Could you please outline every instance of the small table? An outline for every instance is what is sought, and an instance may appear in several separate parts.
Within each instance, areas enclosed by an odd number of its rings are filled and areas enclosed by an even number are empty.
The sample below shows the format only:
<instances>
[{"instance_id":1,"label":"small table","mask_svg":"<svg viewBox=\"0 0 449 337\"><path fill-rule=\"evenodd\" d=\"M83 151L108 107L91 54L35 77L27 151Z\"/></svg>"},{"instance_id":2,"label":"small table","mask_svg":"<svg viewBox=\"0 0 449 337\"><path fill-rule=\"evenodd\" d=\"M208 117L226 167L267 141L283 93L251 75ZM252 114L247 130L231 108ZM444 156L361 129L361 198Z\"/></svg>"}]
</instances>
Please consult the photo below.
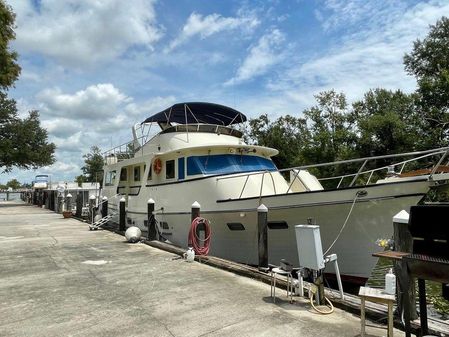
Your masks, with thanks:
<instances>
[{"instance_id":1,"label":"small table","mask_svg":"<svg viewBox=\"0 0 449 337\"><path fill-rule=\"evenodd\" d=\"M275 303L276 279L277 275L282 275L287 277L287 299L290 293L290 303L294 302L293 301L293 292L292 275L290 271L286 271L280 268L275 268L271 269L270 274L271 272L271 297L273 298L273 302Z\"/></svg>"},{"instance_id":2,"label":"small table","mask_svg":"<svg viewBox=\"0 0 449 337\"><path fill-rule=\"evenodd\" d=\"M393 304L395 301L395 295L386 294L383 289L379 289L366 287L360 287L359 294L361 298L361 336L364 337L365 335L365 302L366 300L377 303L383 303L388 305L388 324L387 337L393 337Z\"/></svg>"}]
</instances>

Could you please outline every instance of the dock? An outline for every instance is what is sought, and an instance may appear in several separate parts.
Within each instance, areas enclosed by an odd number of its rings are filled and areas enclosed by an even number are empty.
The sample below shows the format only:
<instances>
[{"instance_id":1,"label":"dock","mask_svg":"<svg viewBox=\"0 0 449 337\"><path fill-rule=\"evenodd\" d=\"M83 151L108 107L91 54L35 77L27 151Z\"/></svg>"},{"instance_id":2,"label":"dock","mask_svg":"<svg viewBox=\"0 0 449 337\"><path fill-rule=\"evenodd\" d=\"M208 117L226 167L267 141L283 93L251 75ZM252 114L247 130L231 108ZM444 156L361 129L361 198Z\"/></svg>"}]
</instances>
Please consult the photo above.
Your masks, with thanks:
<instances>
[{"instance_id":1,"label":"dock","mask_svg":"<svg viewBox=\"0 0 449 337\"><path fill-rule=\"evenodd\" d=\"M17 201L0 202L0 336L170 336L347 336L360 336L360 317L356 314L347 312L338 308L330 315L322 315L313 311L307 299L296 298L294 303L290 304L283 289L278 291L275 304L270 296L270 286L256 279L246 277L202 263L188 263L177 254L141 243L131 244L126 242L123 236L110 231L89 231L87 224L74 219L64 219L61 214ZM387 332L368 323L367 336L385 336ZM394 336L402 336L403 332L395 329Z\"/></svg>"}]
</instances>

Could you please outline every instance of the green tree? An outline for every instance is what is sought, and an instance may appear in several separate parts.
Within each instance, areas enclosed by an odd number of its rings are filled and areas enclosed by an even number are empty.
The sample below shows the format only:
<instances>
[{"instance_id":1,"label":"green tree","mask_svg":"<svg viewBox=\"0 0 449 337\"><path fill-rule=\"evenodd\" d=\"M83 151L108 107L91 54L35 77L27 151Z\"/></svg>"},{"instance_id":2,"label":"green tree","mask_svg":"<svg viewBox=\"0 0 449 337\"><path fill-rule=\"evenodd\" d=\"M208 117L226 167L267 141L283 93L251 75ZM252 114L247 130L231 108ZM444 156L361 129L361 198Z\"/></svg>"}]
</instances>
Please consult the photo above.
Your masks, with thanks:
<instances>
[{"instance_id":1,"label":"green tree","mask_svg":"<svg viewBox=\"0 0 449 337\"><path fill-rule=\"evenodd\" d=\"M87 154L83 155L84 160L85 164L82 168L84 180L86 182L98 182L102 185L103 177L103 172L104 160L100 150L97 146L91 146L91 152ZM77 178L78 183L83 181L78 176Z\"/></svg>"},{"instance_id":2,"label":"green tree","mask_svg":"<svg viewBox=\"0 0 449 337\"><path fill-rule=\"evenodd\" d=\"M0 0L0 72L0 89L5 90L12 86L19 76L21 68L17 63L17 53L9 50L9 43L15 39L14 25L15 19L15 15L13 12L11 7L6 4L4 0Z\"/></svg>"},{"instance_id":3,"label":"green tree","mask_svg":"<svg viewBox=\"0 0 449 337\"><path fill-rule=\"evenodd\" d=\"M351 118L358 134L357 147L358 156L362 157L389 154L412 151L420 147L420 139L415 136L421 133L421 127L420 117L416 109L416 95L413 94L409 95L398 90L394 92L386 89L375 89L367 92L362 100L353 103Z\"/></svg>"},{"instance_id":4,"label":"green tree","mask_svg":"<svg viewBox=\"0 0 449 337\"><path fill-rule=\"evenodd\" d=\"M272 159L279 169L300 165L298 164L297 159L300 152L308 138L308 133L304 118L297 118L287 115L279 118L275 121L271 122L266 114L263 115L249 121L250 129L246 137L250 141L262 146L272 147L279 150L279 154Z\"/></svg>"},{"instance_id":5,"label":"green tree","mask_svg":"<svg viewBox=\"0 0 449 337\"><path fill-rule=\"evenodd\" d=\"M330 90L315 95L318 104L304 111L306 119L310 140L300 154L300 162L303 164L310 164L330 162L353 158L355 155L354 145L356 136L352 129L349 117L348 105L344 94ZM312 170L312 172L319 176L329 176L344 173L345 169L341 166L330 166Z\"/></svg>"},{"instance_id":6,"label":"green tree","mask_svg":"<svg viewBox=\"0 0 449 337\"><path fill-rule=\"evenodd\" d=\"M10 171L13 166L24 169L36 168L52 164L55 160L53 155L55 148L55 144L47 142L47 131L40 126L39 115L37 111L31 111L28 117L22 120L18 116L15 100L7 98L6 94L0 91L0 167L2 167L4 172Z\"/></svg>"},{"instance_id":7,"label":"green tree","mask_svg":"<svg viewBox=\"0 0 449 337\"><path fill-rule=\"evenodd\" d=\"M412 52L404 56L404 63L406 71L411 75L416 77L418 84L419 104L426 130L426 137L425 142L428 147L442 146L446 146L449 139L449 34L449 19L443 16L435 25L431 25L428 35L422 40L415 40Z\"/></svg>"},{"instance_id":8,"label":"green tree","mask_svg":"<svg viewBox=\"0 0 449 337\"><path fill-rule=\"evenodd\" d=\"M21 187L21 183L15 179L11 179L13 180L8 181L6 185L7 188L13 188L11 189L16 190L20 188Z\"/></svg>"},{"instance_id":9,"label":"green tree","mask_svg":"<svg viewBox=\"0 0 449 337\"><path fill-rule=\"evenodd\" d=\"M20 73L20 67L16 62L18 54L9 50L9 43L15 38L14 27L14 22L15 16L10 6L6 5L4 1L0 0L0 168L5 172L11 171L13 166L24 169L37 168L41 166L50 165L55 161L53 155L55 148L55 144L47 142L47 133L45 129L41 128L39 120L39 115L37 111L31 111L28 117L23 120L19 118L16 105L16 101L7 97L5 91L12 86L17 79Z\"/></svg>"}]
</instances>

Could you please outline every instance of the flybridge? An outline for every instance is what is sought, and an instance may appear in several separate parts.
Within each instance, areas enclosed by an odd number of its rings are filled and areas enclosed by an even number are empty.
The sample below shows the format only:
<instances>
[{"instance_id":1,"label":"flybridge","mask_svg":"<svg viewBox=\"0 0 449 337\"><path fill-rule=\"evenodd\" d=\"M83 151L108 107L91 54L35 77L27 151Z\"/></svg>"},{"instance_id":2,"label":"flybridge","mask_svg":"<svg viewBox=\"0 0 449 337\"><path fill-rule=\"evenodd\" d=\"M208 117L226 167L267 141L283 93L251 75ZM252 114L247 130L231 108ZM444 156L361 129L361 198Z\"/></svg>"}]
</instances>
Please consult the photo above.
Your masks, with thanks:
<instances>
[{"instance_id":1,"label":"flybridge","mask_svg":"<svg viewBox=\"0 0 449 337\"><path fill-rule=\"evenodd\" d=\"M138 151L143 150L143 146L151 139L150 133L153 123L157 123L162 130L159 134L176 133L208 133L232 136L241 139L243 135L241 131L233 129L230 125L241 123L247 120L246 116L242 113L232 108L219 104L203 102L188 102L176 104L147 118L141 123L136 124L132 129L134 139L129 142L125 143L103 153L107 163L111 163L134 157ZM149 125L149 128L145 127Z\"/></svg>"},{"instance_id":2,"label":"flybridge","mask_svg":"<svg viewBox=\"0 0 449 337\"><path fill-rule=\"evenodd\" d=\"M158 123L162 129L171 126L171 123L184 124L210 124L227 126L244 122L247 120L246 116L240 112L232 108L217 104L202 102L189 102L185 103L178 103L148 118L141 123Z\"/></svg>"}]
</instances>

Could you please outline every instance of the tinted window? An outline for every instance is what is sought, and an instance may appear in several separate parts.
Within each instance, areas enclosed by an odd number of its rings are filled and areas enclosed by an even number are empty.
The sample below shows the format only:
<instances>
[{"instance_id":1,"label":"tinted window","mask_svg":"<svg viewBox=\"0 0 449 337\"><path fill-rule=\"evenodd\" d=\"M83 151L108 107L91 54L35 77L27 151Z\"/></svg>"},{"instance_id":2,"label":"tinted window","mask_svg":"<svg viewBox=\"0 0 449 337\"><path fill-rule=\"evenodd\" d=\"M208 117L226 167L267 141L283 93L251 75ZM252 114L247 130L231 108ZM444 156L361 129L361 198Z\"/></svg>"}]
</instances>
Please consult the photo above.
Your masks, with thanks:
<instances>
[{"instance_id":1,"label":"tinted window","mask_svg":"<svg viewBox=\"0 0 449 337\"><path fill-rule=\"evenodd\" d=\"M138 167L134 167L134 181L140 181L140 166L136 166Z\"/></svg>"},{"instance_id":2,"label":"tinted window","mask_svg":"<svg viewBox=\"0 0 449 337\"><path fill-rule=\"evenodd\" d=\"M127 170L126 168L122 168L121 170L120 177L120 181L127 181Z\"/></svg>"},{"instance_id":3,"label":"tinted window","mask_svg":"<svg viewBox=\"0 0 449 337\"><path fill-rule=\"evenodd\" d=\"M245 172L258 171L264 171L266 170L271 171L276 170L274 163L270 160L262 157L247 155L216 155L194 156L188 157L187 162L187 175L208 174L221 174Z\"/></svg>"},{"instance_id":4,"label":"tinted window","mask_svg":"<svg viewBox=\"0 0 449 337\"><path fill-rule=\"evenodd\" d=\"M173 160L168 160L170 161L166 161L166 179L173 179L175 176L175 161Z\"/></svg>"},{"instance_id":5,"label":"tinted window","mask_svg":"<svg viewBox=\"0 0 449 337\"><path fill-rule=\"evenodd\" d=\"M152 165L150 165L149 168L148 177L147 175L147 180L151 180L152 178Z\"/></svg>"}]
</instances>

